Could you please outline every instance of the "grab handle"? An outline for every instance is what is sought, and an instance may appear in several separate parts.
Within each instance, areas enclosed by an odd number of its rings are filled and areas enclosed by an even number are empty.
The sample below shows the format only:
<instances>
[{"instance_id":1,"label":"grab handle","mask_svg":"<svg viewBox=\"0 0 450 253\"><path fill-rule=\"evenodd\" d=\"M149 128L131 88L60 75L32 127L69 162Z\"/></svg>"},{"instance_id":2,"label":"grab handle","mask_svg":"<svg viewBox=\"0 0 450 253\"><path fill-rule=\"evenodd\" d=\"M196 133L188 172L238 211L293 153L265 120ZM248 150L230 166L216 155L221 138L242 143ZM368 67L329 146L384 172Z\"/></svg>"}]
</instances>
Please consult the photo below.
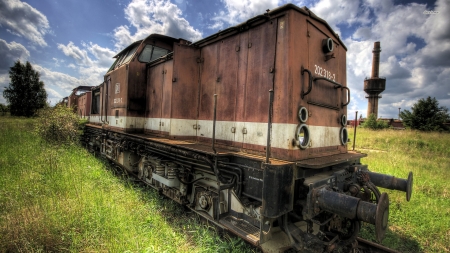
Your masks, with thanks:
<instances>
[{"instance_id":1,"label":"grab handle","mask_svg":"<svg viewBox=\"0 0 450 253\"><path fill-rule=\"evenodd\" d=\"M301 67L301 75L304 75L304 71L308 73L308 88L306 92L305 92L302 87L301 96L302 99L312 91L312 83L317 80L323 80L331 83L334 84L334 89L339 89L337 88L345 89L347 90L348 98L347 102L345 103L341 103L341 105L342 107L347 106L350 102L350 90L349 88L344 86L341 84L324 77L316 77L312 75L311 71L303 67Z\"/></svg>"}]
</instances>

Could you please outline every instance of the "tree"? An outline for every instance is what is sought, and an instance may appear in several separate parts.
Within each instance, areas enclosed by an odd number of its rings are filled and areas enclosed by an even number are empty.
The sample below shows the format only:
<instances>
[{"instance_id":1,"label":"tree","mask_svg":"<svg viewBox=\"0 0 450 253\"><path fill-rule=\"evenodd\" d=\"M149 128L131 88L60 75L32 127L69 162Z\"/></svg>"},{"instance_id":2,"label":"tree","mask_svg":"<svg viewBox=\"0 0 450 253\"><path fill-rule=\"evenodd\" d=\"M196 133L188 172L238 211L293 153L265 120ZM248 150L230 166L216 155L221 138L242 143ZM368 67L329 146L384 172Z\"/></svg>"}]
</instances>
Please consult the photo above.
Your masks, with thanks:
<instances>
[{"instance_id":1,"label":"tree","mask_svg":"<svg viewBox=\"0 0 450 253\"><path fill-rule=\"evenodd\" d=\"M9 110L9 107L7 105L1 104L0 105L0 115L4 116Z\"/></svg>"},{"instance_id":2,"label":"tree","mask_svg":"<svg viewBox=\"0 0 450 253\"><path fill-rule=\"evenodd\" d=\"M24 116L29 117L35 115L38 109L43 108L46 104L47 94L44 88L44 83L39 80L40 74L34 70L30 63L27 60L26 64L22 64L19 60L10 68L9 75L11 82L8 87L4 90L3 95L9 104L10 106L10 114L14 116Z\"/></svg>"},{"instance_id":3,"label":"tree","mask_svg":"<svg viewBox=\"0 0 450 253\"><path fill-rule=\"evenodd\" d=\"M361 127L366 128L372 129L373 130L384 129L389 127L389 126L386 121L381 120L377 120L375 114L370 114L368 118L362 123Z\"/></svg>"},{"instance_id":4,"label":"tree","mask_svg":"<svg viewBox=\"0 0 450 253\"><path fill-rule=\"evenodd\" d=\"M405 110L400 113L400 117L403 121L404 125L412 129L415 129L423 131L437 131L446 129L443 123L450 120L450 116L446 107L439 107L439 103L436 99L429 97L425 99L421 99L416 103L412 107L412 112Z\"/></svg>"}]
</instances>

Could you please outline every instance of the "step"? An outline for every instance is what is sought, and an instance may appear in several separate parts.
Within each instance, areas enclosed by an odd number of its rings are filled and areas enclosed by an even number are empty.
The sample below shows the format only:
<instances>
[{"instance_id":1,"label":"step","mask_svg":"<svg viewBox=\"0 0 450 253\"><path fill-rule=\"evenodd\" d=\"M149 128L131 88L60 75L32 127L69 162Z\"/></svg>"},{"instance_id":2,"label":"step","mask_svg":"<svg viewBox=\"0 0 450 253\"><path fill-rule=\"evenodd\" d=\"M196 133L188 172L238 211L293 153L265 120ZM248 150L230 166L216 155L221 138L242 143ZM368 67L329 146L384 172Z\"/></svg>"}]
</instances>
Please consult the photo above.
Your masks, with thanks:
<instances>
[{"instance_id":1,"label":"step","mask_svg":"<svg viewBox=\"0 0 450 253\"><path fill-rule=\"evenodd\" d=\"M223 218L219 221L223 226L230 230L234 233L241 237L245 240L255 245L256 247L259 243L260 233L260 229L257 227L242 219L237 218L233 216L230 215Z\"/></svg>"}]
</instances>

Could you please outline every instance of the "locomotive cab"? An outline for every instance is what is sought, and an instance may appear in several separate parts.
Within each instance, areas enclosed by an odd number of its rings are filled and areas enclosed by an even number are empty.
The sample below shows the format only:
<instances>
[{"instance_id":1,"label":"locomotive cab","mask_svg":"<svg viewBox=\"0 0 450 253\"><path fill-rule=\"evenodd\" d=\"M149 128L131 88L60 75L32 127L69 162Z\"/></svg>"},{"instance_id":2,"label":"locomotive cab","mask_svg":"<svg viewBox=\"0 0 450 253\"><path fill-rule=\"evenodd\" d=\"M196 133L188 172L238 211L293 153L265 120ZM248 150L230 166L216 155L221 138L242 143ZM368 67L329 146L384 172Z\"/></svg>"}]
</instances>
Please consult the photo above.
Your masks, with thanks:
<instances>
[{"instance_id":1,"label":"locomotive cab","mask_svg":"<svg viewBox=\"0 0 450 253\"><path fill-rule=\"evenodd\" d=\"M158 61L161 57L166 56L173 50L173 43L179 40L158 34L153 34L143 40L137 41L128 46L115 56L116 60L110 68L105 76L103 87L103 107L104 121L102 121L105 127L119 131L133 133L143 132L146 124L145 117L149 109L147 105L150 101L147 97L147 79L149 78L147 70L147 65L152 62Z\"/></svg>"}]
</instances>

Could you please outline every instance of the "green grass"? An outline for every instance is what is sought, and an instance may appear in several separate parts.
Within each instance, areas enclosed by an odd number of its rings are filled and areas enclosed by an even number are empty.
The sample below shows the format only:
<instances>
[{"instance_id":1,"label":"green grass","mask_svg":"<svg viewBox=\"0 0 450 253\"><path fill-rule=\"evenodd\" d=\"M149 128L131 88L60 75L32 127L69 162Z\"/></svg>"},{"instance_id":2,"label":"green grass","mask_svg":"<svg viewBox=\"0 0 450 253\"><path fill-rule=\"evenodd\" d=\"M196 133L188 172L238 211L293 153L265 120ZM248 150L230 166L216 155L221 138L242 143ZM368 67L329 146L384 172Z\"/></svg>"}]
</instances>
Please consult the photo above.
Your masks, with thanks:
<instances>
[{"instance_id":1,"label":"green grass","mask_svg":"<svg viewBox=\"0 0 450 253\"><path fill-rule=\"evenodd\" d=\"M54 147L48 145L32 132L34 120L5 117L0 117L0 252L248 252L253 250L240 240L226 236L221 237L206 224L200 223L195 215L186 215L181 206L158 195L155 191L133 183L125 177L118 177L106 163L94 157L81 147L75 146Z\"/></svg>"},{"instance_id":2,"label":"green grass","mask_svg":"<svg viewBox=\"0 0 450 253\"><path fill-rule=\"evenodd\" d=\"M200 223L195 215L186 215L181 206L160 196L153 190L134 184L125 177L117 176L106 163L88 153L85 149L75 146L54 147L47 144L31 132L35 120L7 117L0 117L0 252L247 252L255 250L235 238L221 237L207 225ZM404 193L382 189L390 194L390 226L383 244L403 252L450 252L450 134L387 130L377 131L357 129L356 149L369 154L361 163L368 164L370 170L405 178L410 170L414 172L414 187L411 202L406 202ZM362 237L374 240L373 226L363 225Z\"/></svg>"},{"instance_id":3,"label":"green grass","mask_svg":"<svg viewBox=\"0 0 450 253\"><path fill-rule=\"evenodd\" d=\"M381 189L389 194L390 200L390 226L383 244L389 247L397 249L402 252L450 252L450 133L428 133L406 130L402 131L392 130L386 130L374 131L357 128L356 150L369 154L367 158L362 159L362 163L368 165L371 171L387 174L402 178L406 178L409 171L414 172L414 182L412 200L408 203L405 198L405 193L385 189ZM374 239L371 235L374 226L364 225L363 230L363 237ZM351 129L351 137L353 141L353 129Z\"/></svg>"}]
</instances>

